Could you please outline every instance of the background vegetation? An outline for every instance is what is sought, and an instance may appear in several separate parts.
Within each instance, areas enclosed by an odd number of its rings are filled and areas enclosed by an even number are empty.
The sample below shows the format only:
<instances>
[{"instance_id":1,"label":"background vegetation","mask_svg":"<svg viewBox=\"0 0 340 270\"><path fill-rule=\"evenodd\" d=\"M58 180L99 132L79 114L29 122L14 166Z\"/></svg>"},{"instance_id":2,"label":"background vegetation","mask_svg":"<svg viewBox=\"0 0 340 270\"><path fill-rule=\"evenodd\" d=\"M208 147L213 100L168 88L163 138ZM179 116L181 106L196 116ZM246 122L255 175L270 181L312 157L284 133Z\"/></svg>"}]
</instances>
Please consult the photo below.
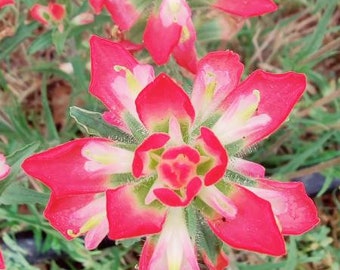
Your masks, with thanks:
<instances>
[{"instance_id":1,"label":"background vegetation","mask_svg":"<svg viewBox=\"0 0 340 270\"><path fill-rule=\"evenodd\" d=\"M33 153L80 136L88 136L85 130L78 126L69 113L69 107L74 105L99 112L104 109L101 104L88 94L89 75L89 35L95 34L116 40L120 36L107 12L97 16L92 24L80 26L71 25L70 19L82 12L90 10L87 1L57 1L66 5L68 16L62 33L54 27L45 27L30 19L28 10L35 3L47 4L47 1L17 0L15 6L8 6L0 11L0 151L8 156L8 163L13 167L10 177L0 183L0 216L1 244L8 269L134 269L138 262L138 257L141 247L140 243L122 244L107 240L102 243L98 250L88 251L84 248L82 238L68 242L43 219L42 212L48 200L49 190L39 183L26 177L20 169L21 160ZM340 269L340 191L337 187L330 188L333 180L340 177L340 3L336 0L280 0L278 12L246 21L242 29L229 40L220 40L223 33L219 24L210 18L216 14L207 9L205 0L190 1L195 15L195 22L198 26L198 44L201 57L206 51L231 49L239 53L246 66L245 75L258 68L273 72L282 72L292 70L305 73L308 77L307 91L285 125L274 135L248 153L248 157L264 165L272 178L286 181L319 173L325 178L320 188L316 187L315 202L318 206L321 223L316 229L302 236L287 238L288 255L279 259L252 253L229 249L230 269L268 270L275 269ZM140 25L131 30L130 38L136 41L141 37ZM144 51L137 56L144 62L151 61ZM175 76L177 71L171 63L166 69ZM185 81L186 88L190 88L190 81ZM64 68L72 66L71 74Z\"/></svg>"}]
</instances>

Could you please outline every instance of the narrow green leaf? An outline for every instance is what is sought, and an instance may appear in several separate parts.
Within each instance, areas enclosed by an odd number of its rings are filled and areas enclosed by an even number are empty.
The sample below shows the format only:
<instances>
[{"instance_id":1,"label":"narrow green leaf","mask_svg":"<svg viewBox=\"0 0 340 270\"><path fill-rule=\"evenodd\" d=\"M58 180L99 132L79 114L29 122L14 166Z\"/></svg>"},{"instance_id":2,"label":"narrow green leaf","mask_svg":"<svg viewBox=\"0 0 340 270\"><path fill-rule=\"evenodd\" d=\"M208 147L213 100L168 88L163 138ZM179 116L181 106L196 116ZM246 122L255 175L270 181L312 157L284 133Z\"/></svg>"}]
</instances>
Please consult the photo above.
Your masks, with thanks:
<instances>
[{"instance_id":1,"label":"narrow green leaf","mask_svg":"<svg viewBox=\"0 0 340 270\"><path fill-rule=\"evenodd\" d=\"M328 25L331 19L332 19L332 15L337 4L337 1L332 0L328 0L330 1L327 1L327 5L325 10L321 17L319 22L312 34L312 35L308 36L308 38L305 43L306 44L298 55L301 57L312 54L318 50L322 44L325 34L328 30Z\"/></svg>"},{"instance_id":2,"label":"narrow green leaf","mask_svg":"<svg viewBox=\"0 0 340 270\"><path fill-rule=\"evenodd\" d=\"M290 241L288 247L289 252L288 253L288 257L286 262L285 269L296 269L298 262L297 247L296 240L295 238L291 236L290 239Z\"/></svg>"},{"instance_id":3,"label":"narrow green leaf","mask_svg":"<svg viewBox=\"0 0 340 270\"><path fill-rule=\"evenodd\" d=\"M238 264L238 268L241 270L271 270L284 269L281 267L285 266L285 262L274 263L268 262L270 263L266 263L258 265L240 264ZM290 268L283 268L288 270Z\"/></svg>"},{"instance_id":4,"label":"narrow green leaf","mask_svg":"<svg viewBox=\"0 0 340 270\"><path fill-rule=\"evenodd\" d=\"M33 54L37 52L46 48L52 44L52 31L49 31L39 36L33 41L31 45L28 49L28 54Z\"/></svg>"},{"instance_id":5,"label":"narrow green leaf","mask_svg":"<svg viewBox=\"0 0 340 270\"><path fill-rule=\"evenodd\" d=\"M12 174L16 174L21 168L20 166L24 159L33 154L38 148L40 144L39 142L34 142L16 151L7 157L7 161L9 165L10 163L11 168L11 172Z\"/></svg>"},{"instance_id":6,"label":"narrow green leaf","mask_svg":"<svg viewBox=\"0 0 340 270\"><path fill-rule=\"evenodd\" d=\"M86 132L90 135L100 136L114 139L115 140L126 143L136 143L133 137L117 128L106 123L102 118L102 114L100 113L87 110L74 106L70 107L70 114L72 118L74 118L78 125L85 129Z\"/></svg>"},{"instance_id":7,"label":"narrow green leaf","mask_svg":"<svg viewBox=\"0 0 340 270\"><path fill-rule=\"evenodd\" d=\"M17 31L14 36L6 38L0 43L0 60L6 58L4 57L9 56L12 51L16 49L16 47L20 45L25 39L31 36L33 32L39 25L36 21L31 23L26 25L27 24L21 24L17 30Z\"/></svg>"},{"instance_id":8,"label":"narrow green leaf","mask_svg":"<svg viewBox=\"0 0 340 270\"><path fill-rule=\"evenodd\" d=\"M56 128L52 113L50 108L48 99L47 94L47 83L46 74L44 74L43 77L41 91L42 104L43 108L46 125L48 132L48 139L50 140L59 142L60 141L57 129Z\"/></svg>"},{"instance_id":9,"label":"narrow green leaf","mask_svg":"<svg viewBox=\"0 0 340 270\"><path fill-rule=\"evenodd\" d=\"M148 133L144 126L133 117L130 113L126 113L124 119L131 131L131 132L138 143L140 143L147 137Z\"/></svg>"},{"instance_id":10,"label":"narrow green leaf","mask_svg":"<svg viewBox=\"0 0 340 270\"><path fill-rule=\"evenodd\" d=\"M334 179L334 175L330 174L328 175L326 175L325 180L321 189L317 194L316 196L319 197L321 197L327 190L330 186Z\"/></svg>"},{"instance_id":11,"label":"narrow green leaf","mask_svg":"<svg viewBox=\"0 0 340 270\"><path fill-rule=\"evenodd\" d=\"M38 203L44 205L46 205L50 194L40 193L34 190L30 189L27 188L18 183L14 183L7 187L3 192L0 197L0 204L10 205L17 204L33 204Z\"/></svg>"},{"instance_id":12,"label":"narrow green leaf","mask_svg":"<svg viewBox=\"0 0 340 270\"><path fill-rule=\"evenodd\" d=\"M294 171L302 165L303 165L306 159L317 152L318 151L323 151L322 148L326 141L332 136L334 132L329 132L331 133L327 133L318 140L316 142L312 143L310 147L306 150L301 153L296 154L286 165L281 167L279 171L279 173L283 173L292 172Z\"/></svg>"},{"instance_id":13,"label":"narrow green leaf","mask_svg":"<svg viewBox=\"0 0 340 270\"><path fill-rule=\"evenodd\" d=\"M198 228L197 232L198 230L199 233L196 240L198 246L200 250L203 250L212 262L216 261L217 256L220 252L221 246L222 248L222 243L210 229L204 219L202 217L197 221Z\"/></svg>"},{"instance_id":14,"label":"narrow green leaf","mask_svg":"<svg viewBox=\"0 0 340 270\"><path fill-rule=\"evenodd\" d=\"M54 45L55 45L57 53L60 54L63 52L65 44L67 39L68 33L67 31L61 32L57 29L55 29L52 33L52 40Z\"/></svg>"}]
</instances>

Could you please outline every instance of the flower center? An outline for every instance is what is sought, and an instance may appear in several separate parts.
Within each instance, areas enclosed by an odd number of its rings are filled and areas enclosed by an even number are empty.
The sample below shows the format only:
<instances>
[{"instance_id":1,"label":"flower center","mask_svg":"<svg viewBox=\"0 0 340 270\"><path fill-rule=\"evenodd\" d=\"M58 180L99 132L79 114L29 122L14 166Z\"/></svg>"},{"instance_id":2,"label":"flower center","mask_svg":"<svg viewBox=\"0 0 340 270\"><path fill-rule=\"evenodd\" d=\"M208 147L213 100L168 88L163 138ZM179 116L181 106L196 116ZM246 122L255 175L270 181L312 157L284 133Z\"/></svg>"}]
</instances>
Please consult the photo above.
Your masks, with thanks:
<instances>
[{"instance_id":1,"label":"flower center","mask_svg":"<svg viewBox=\"0 0 340 270\"><path fill-rule=\"evenodd\" d=\"M161 160L157 168L159 178L173 189L179 189L186 186L189 182L196 174L197 165L200 160L200 156L198 151L189 146L185 145L184 146L174 147L167 150L162 154Z\"/></svg>"}]
</instances>

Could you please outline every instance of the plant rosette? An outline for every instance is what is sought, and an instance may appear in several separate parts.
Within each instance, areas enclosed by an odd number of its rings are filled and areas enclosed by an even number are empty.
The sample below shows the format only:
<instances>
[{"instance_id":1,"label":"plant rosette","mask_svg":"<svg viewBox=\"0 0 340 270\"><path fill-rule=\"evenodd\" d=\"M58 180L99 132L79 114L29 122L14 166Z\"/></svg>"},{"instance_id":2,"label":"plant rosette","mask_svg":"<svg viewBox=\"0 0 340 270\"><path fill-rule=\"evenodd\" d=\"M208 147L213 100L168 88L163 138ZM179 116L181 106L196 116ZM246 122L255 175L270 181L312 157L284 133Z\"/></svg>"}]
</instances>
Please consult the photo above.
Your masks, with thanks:
<instances>
[{"instance_id":1,"label":"plant rosette","mask_svg":"<svg viewBox=\"0 0 340 270\"><path fill-rule=\"evenodd\" d=\"M236 53L229 51L210 52L198 62L196 75L190 97L175 80L163 73L155 76L152 66L140 63L118 43L93 36L90 42L92 63L90 93L103 102L107 109L99 119L94 112L77 111L92 117L90 122L86 117L74 117L85 126L93 120L90 130L94 134L111 134L104 137L81 138L55 147L27 158L22 165L25 172L48 186L52 192L44 214L53 227L69 239L85 234L85 244L88 249L96 248L107 234L114 241L147 236L138 269L199 269L196 257L199 252L210 269L223 269L228 262L223 250L223 244L240 249L278 256L286 254L284 236L301 234L313 228L319 221L314 203L306 194L302 183L285 183L265 178L265 169L260 165L243 159L243 153L278 129L302 95L306 86L305 75L292 72L274 74L258 70L240 83L243 66Z\"/></svg>"}]
</instances>

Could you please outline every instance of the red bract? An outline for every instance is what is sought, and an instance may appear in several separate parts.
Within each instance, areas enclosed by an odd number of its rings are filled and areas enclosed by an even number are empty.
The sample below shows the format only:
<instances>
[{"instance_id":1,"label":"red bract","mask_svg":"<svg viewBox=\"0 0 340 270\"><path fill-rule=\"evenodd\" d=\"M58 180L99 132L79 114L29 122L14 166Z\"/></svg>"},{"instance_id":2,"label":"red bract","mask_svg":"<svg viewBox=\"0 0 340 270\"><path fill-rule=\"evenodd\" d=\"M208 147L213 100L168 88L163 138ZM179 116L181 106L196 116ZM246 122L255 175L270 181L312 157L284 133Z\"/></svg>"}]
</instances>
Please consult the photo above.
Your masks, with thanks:
<instances>
[{"instance_id":1,"label":"red bract","mask_svg":"<svg viewBox=\"0 0 340 270\"><path fill-rule=\"evenodd\" d=\"M107 40L94 36L90 39L91 53L91 82L89 91L103 102L109 110L104 115L104 119L108 122L124 130L128 131L124 118L128 112L137 117L134 101L141 90L154 79L154 72L152 66L138 63L128 51L120 43L113 43Z\"/></svg>"},{"instance_id":2,"label":"red bract","mask_svg":"<svg viewBox=\"0 0 340 270\"><path fill-rule=\"evenodd\" d=\"M30 11L31 17L35 20L36 20L45 25L47 25L53 23L58 23L62 21L64 19L65 15L65 8L63 5L55 3L49 3L48 6L44 6L39 4L34 4Z\"/></svg>"},{"instance_id":3,"label":"red bract","mask_svg":"<svg viewBox=\"0 0 340 270\"><path fill-rule=\"evenodd\" d=\"M111 239L123 239L147 236L140 263L140 269L199 269L195 258L197 248L211 269L221 269L227 262L221 248L223 242L233 247L278 256L286 254L283 235L300 234L314 227L318 222L317 212L312 200L308 198L301 184L276 182L264 178L265 172L261 165L228 155L228 149L237 154L273 133L285 120L305 89L306 80L304 75L292 72L277 74L256 71L240 83L243 67L237 54L229 51L210 53L199 61L191 97L170 77L163 73L154 78L153 70L150 66L139 64L121 45L93 36L91 44L92 74L90 92L101 100L110 111L103 114L104 119L135 138L126 144L99 138L90 138L72 141L28 158L23 165L25 172L51 187L52 193L45 215L54 227L69 239L86 233L87 248L94 248L107 232ZM210 257L202 249L199 237L195 238L194 232L203 228L216 234L218 257ZM188 215L199 217L195 230L187 226Z\"/></svg>"},{"instance_id":4,"label":"red bract","mask_svg":"<svg viewBox=\"0 0 340 270\"><path fill-rule=\"evenodd\" d=\"M196 38L196 32L193 24L191 10L186 0L162 0L159 7L155 8L149 17L146 26L143 37L145 47L149 52L156 64L161 65L167 63L171 55L172 55L178 64L191 72L195 74L197 70L197 63L198 59L195 46ZM88 0L96 13L100 13L103 7L107 8L115 22L121 30L129 30L136 22L140 15L132 1L124 0L125 1L109 0ZM242 21L249 17L261 15L277 10L276 4L271 0L259 1L245 1L217 0L212 5L212 7L233 15L240 16ZM240 28L242 24L240 21L238 24Z\"/></svg>"},{"instance_id":5,"label":"red bract","mask_svg":"<svg viewBox=\"0 0 340 270\"><path fill-rule=\"evenodd\" d=\"M0 269L6 269L4 260L1 250L0 253Z\"/></svg>"},{"instance_id":6,"label":"red bract","mask_svg":"<svg viewBox=\"0 0 340 270\"><path fill-rule=\"evenodd\" d=\"M150 53L154 60L159 66L167 62L172 52L178 64L184 67L193 73L197 72L196 71L197 57L195 48L196 34L191 18L191 10L185 0L178 0L174 1L168 0L163 0L160 6L158 13L151 15L147 23L144 34L144 42L145 46Z\"/></svg>"},{"instance_id":7,"label":"red bract","mask_svg":"<svg viewBox=\"0 0 340 270\"><path fill-rule=\"evenodd\" d=\"M277 10L277 7L274 1L270 0L244 0L240 1L230 0L217 0L213 5L213 7L217 8L225 12L238 16L245 18L262 15L268 13L273 12Z\"/></svg>"},{"instance_id":8,"label":"red bract","mask_svg":"<svg viewBox=\"0 0 340 270\"><path fill-rule=\"evenodd\" d=\"M57 230L61 232L67 239L72 239L77 236L86 234L85 241L86 247L90 249L95 248L108 233L108 225L106 215L106 203L105 192L110 185L110 175L113 173L124 173L129 171L133 156L131 152L115 147L113 142L109 140L100 138L84 138L61 145L39 154L33 156L25 160L22 166L26 173L35 177L51 188L52 192L48 205L45 211L45 216ZM122 159L120 162L115 154L120 156Z\"/></svg>"},{"instance_id":9,"label":"red bract","mask_svg":"<svg viewBox=\"0 0 340 270\"><path fill-rule=\"evenodd\" d=\"M136 8L134 6L129 0L89 0L90 5L98 15L102 10L105 6L111 15L114 22L118 25L121 30L129 30L136 21L140 15Z\"/></svg>"},{"instance_id":10,"label":"red bract","mask_svg":"<svg viewBox=\"0 0 340 270\"><path fill-rule=\"evenodd\" d=\"M15 4L15 1L13 0L0 0L0 9L5 6L7 5L14 4Z\"/></svg>"}]
</instances>

